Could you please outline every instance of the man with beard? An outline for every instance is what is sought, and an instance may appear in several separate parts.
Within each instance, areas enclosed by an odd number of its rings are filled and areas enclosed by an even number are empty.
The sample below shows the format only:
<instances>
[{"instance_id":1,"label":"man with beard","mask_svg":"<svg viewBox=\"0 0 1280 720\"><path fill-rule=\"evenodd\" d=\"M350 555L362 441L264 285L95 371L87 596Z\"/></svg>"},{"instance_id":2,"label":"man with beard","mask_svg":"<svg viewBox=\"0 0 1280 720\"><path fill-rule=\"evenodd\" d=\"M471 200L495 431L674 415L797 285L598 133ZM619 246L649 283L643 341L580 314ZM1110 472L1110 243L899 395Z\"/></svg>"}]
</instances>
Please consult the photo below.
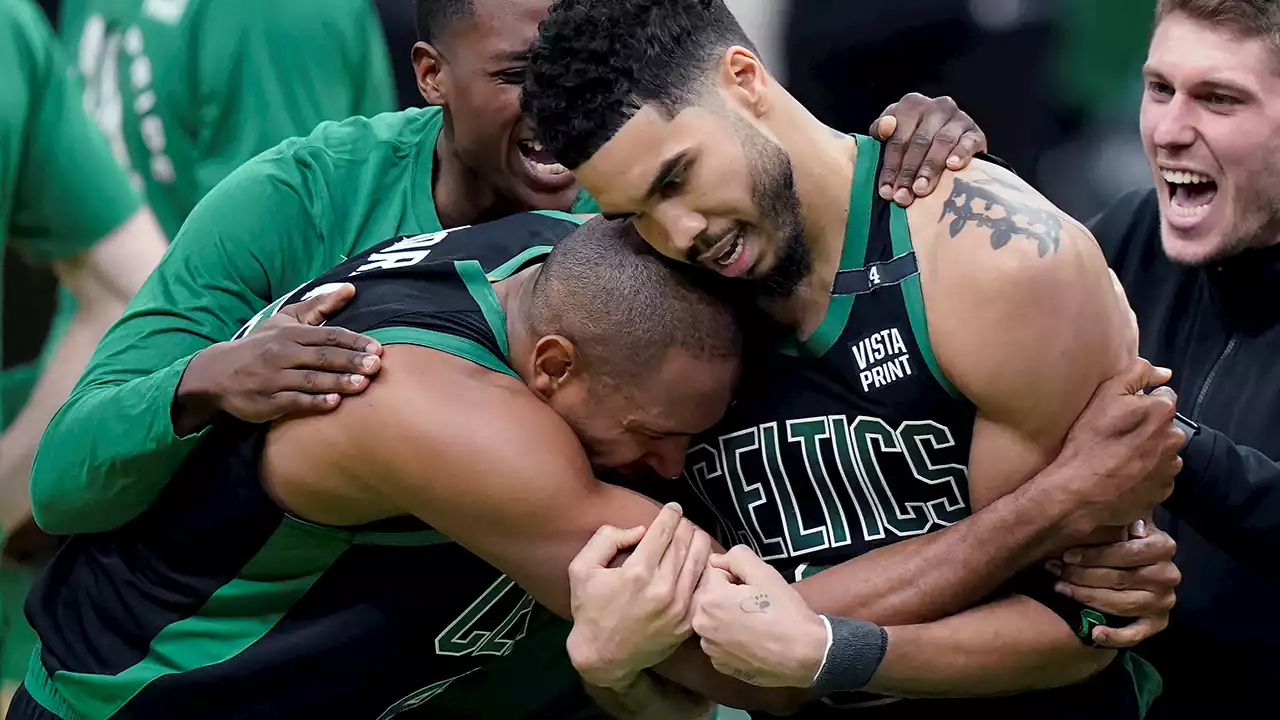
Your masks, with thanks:
<instances>
[{"instance_id":1,"label":"man with beard","mask_svg":"<svg viewBox=\"0 0 1280 720\"><path fill-rule=\"evenodd\" d=\"M1058 454L1068 430L1099 385L1133 362L1138 344L1130 314L1091 236L1013 174L989 162L943 177L936 194L904 209L877 196L881 148L872 138L845 136L826 128L771 79L721 0L559 0L543 23L522 99L543 145L593 193L605 214L632 219L645 239L669 257L703 266L759 296L762 307L792 332L773 352L751 359L737 401L724 420L691 449L684 475L708 503L726 541L746 544L800 586L809 604L858 606L852 615L883 624L921 623L931 651L908 657L907 665L861 678L867 690L902 697L963 697L1027 693L997 700L887 702L883 699L845 698L870 712L897 718L955 708L1008 716L1135 718L1148 698L1144 666L1080 641L1133 642L1161 628L1168 609L1125 628L1095 628L1096 616L1060 603L1050 574L1039 569L976 608L990 588L967 585L987 552L996 564L1028 566L1092 534L1093 543L1124 538L1124 527L1148 514L1170 487L1103 519L1102 527L1076 525L1077 541L1041 543L1066 506L1043 471ZM647 596L634 595L637 621L620 626L617 596L582 585L576 597L570 654L589 683L609 689L624 704L654 689L637 681L664 639L660 628L642 622ZM1004 528L1004 536L962 561L913 536L952 535L986 523ZM885 602L886 588L904 576L954 577L953 596L915 604ZM829 569L875 552L895 556L899 564L853 588ZM1174 469L1183 434L1173 427L1172 393L1163 389L1160 442ZM1127 378L1129 394L1169 379L1163 370ZM1176 571L1168 567L1148 585L1176 585ZM1025 504L1039 487L1051 495L1041 503ZM901 660L890 630L886 658ZM592 550L593 564L610 559Z\"/></svg>"}]
</instances>

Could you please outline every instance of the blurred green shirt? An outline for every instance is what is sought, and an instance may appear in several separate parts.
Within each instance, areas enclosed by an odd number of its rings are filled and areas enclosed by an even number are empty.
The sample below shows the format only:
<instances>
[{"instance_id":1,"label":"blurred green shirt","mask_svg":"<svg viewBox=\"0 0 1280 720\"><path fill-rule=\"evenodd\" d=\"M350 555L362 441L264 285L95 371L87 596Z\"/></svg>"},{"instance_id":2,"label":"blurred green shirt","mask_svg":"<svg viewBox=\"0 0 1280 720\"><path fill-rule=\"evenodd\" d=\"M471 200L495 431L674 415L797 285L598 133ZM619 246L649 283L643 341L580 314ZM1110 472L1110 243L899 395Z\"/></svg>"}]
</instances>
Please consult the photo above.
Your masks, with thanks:
<instances>
[{"instance_id":1,"label":"blurred green shirt","mask_svg":"<svg viewBox=\"0 0 1280 720\"><path fill-rule=\"evenodd\" d=\"M209 345L228 340L261 309L349 257L377 243L399 235L441 231L433 196L433 168L437 141L443 124L441 108L432 107L322 124L307 137L288 140L238 168L198 204L160 264L104 339L68 402L52 420L39 449L31 479L34 514L41 527L57 534L100 532L120 526L147 508L199 437L176 437L170 413L176 389L192 356ZM573 212L599 212L594 200L582 191Z\"/></svg>"},{"instance_id":2,"label":"blurred green shirt","mask_svg":"<svg viewBox=\"0 0 1280 720\"><path fill-rule=\"evenodd\" d=\"M115 229L140 207L139 199L111 154L107 141L82 110L78 85L70 75L68 64L41 10L28 0L0 0L0 119L0 250L9 242L31 263L43 265L75 256ZM21 367L0 375L0 429L7 425L21 405L32 369Z\"/></svg>"},{"instance_id":3,"label":"blurred green shirt","mask_svg":"<svg viewBox=\"0 0 1280 720\"><path fill-rule=\"evenodd\" d=\"M117 158L144 194L169 238L173 238L198 200L241 164L290 137L308 135L320 122L358 115L370 116L396 109L394 85L380 23L370 0L63 0L59 32L84 83L84 106L108 136Z\"/></svg>"}]
</instances>

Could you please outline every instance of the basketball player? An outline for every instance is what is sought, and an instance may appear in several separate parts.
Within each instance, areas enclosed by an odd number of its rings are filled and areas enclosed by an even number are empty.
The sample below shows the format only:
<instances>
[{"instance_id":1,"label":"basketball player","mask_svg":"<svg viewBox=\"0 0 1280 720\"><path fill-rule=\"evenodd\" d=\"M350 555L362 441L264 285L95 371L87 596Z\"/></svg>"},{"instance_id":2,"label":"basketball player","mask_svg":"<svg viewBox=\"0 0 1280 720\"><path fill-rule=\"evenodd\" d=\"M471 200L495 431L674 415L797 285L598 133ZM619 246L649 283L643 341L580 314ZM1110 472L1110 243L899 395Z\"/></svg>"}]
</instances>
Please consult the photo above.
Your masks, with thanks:
<instances>
[{"instance_id":1,"label":"basketball player","mask_svg":"<svg viewBox=\"0 0 1280 720\"><path fill-rule=\"evenodd\" d=\"M965 522L998 522L1005 538L975 552L972 562L955 562L921 539L895 556L901 561L884 575L865 580L866 602L852 615L884 624L932 620L977 602L988 591L965 586L980 553L1037 545L1048 516L1043 506L1016 520L976 509L1025 503L1062 447L1066 432L1101 383L1124 369L1135 357L1137 335L1100 252L1090 235L1013 174L989 162L944 176L935 195L915 201L907 211L877 197L880 145L871 138L843 136L822 125L775 83L721 0L559 0L543 23L522 97L543 145L572 170L606 213L631 220L654 247L754 290L769 313L793 329L793 337L748 372L731 413L694 445L685 475L723 525L723 537L749 545L788 577L798 578L906 539ZM1077 635L1078 609L1050 610L1059 604L1051 576L1035 571L1013 592L934 624L939 628L931 652L915 657L912 677L870 689L910 697L996 695L1085 684L996 701L960 702L960 708L1050 717L1134 717L1146 690L1113 651L1088 647ZM647 689L632 683L651 661L659 630L642 622L607 635L589 624L612 613L575 611L575 633L592 640L574 661L624 698ZM905 576L953 576L958 608L876 604L876 593ZM1103 523L1124 527L1167 496L1183 435L1172 426L1173 406L1165 396L1161 449L1167 458L1160 490ZM800 591L815 610L828 611L827 602L850 605L848 584L822 578ZM880 704L878 712L893 716L941 709L912 703ZM1159 630L1168 607L1132 628L1129 641ZM1097 540L1124 538L1102 528Z\"/></svg>"},{"instance_id":2,"label":"basketball player","mask_svg":"<svg viewBox=\"0 0 1280 720\"><path fill-rule=\"evenodd\" d=\"M593 479L592 467L648 468L667 476L678 474L690 436L709 428L726 408L737 375L739 344L734 316L643 243L626 224L599 220L580 228L576 216L532 213L487 224L382 242L282 299L254 320L264 319L282 305L352 282L355 298L331 321L382 343L385 363L378 383L335 413L256 425L228 418L209 430L149 511L116 532L71 537L35 588L27 608L42 642L10 718L63 718L391 717L428 702L452 683L506 654L525 633L534 601L522 588L567 617L566 566L601 522L651 523L657 503ZM695 586L711 549L710 539L671 511L652 530L675 540L662 566L678 574L686 598ZM488 699L474 695L465 717L480 717Z\"/></svg>"},{"instance_id":3,"label":"basketball player","mask_svg":"<svg viewBox=\"0 0 1280 720\"><path fill-rule=\"evenodd\" d=\"M567 618L571 611L566 577L572 557L602 523L626 526L635 551L620 569L654 583L647 592L676 599L661 611L666 636L689 637L691 599L713 547L710 537L680 519L680 511L592 477L593 467L678 475L691 437L712 425L726 408L738 373L738 328L732 313L641 241L629 224L598 219L572 233L577 217L535 212L473 227L386 241L266 308L245 331L281 306L349 282L357 285L354 301L332 319L383 344L385 365L377 384L333 413L258 426L229 419L211 429L149 511L116 532L72 537L33 592L29 610L42 641L12 715L19 720L131 717L392 717L420 706L433 717L450 717L432 701L507 653L525 635L535 600ZM697 692L665 692L663 717L695 717L707 712L704 694L749 707L775 707L776 696L688 662L671 675ZM458 717L480 717L490 700L474 694ZM886 666L904 674L913 669L890 661Z\"/></svg>"},{"instance_id":4,"label":"basketball player","mask_svg":"<svg viewBox=\"0 0 1280 720\"><path fill-rule=\"evenodd\" d=\"M421 92L431 107L319 126L311 136L289 141L244 165L202 201L185 224L182 236L121 322L109 333L85 378L51 425L32 478L36 517L44 529L65 535L116 528L146 508L194 443L194 437L217 410L251 421L267 421L292 411L325 411L336 407L341 396L361 392L377 370L377 343L288 323L229 343L220 343L262 307L342 261L391 236L436 231L537 208L595 212L594 201L532 144L532 131L522 117L518 97L527 51L551 0L431 0L418 3L414 64ZM929 114L931 124L948 129L946 146L913 148L907 155L956 155L961 164L983 147L969 118L943 102Z\"/></svg>"}]
</instances>

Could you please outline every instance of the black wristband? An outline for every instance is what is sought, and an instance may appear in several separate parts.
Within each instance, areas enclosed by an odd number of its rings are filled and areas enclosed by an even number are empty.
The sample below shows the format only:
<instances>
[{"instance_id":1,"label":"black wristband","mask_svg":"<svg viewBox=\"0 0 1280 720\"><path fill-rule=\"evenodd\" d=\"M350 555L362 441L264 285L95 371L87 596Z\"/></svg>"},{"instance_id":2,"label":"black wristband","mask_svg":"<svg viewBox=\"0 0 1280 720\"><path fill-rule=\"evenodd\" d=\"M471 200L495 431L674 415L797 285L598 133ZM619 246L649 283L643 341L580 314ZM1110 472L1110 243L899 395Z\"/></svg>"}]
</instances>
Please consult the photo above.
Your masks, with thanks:
<instances>
[{"instance_id":1,"label":"black wristband","mask_svg":"<svg viewBox=\"0 0 1280 720\"><path fill-rule=\"evenodd\" d=\"M861 690L870 681L883 659L887 649L888 637L887 632L883 627L865 621L829 615L822 615L830 630L831 638L823 663L814 681L813 689L819 698L835 692L848 692Z\"/></svg>"}]
</instances>

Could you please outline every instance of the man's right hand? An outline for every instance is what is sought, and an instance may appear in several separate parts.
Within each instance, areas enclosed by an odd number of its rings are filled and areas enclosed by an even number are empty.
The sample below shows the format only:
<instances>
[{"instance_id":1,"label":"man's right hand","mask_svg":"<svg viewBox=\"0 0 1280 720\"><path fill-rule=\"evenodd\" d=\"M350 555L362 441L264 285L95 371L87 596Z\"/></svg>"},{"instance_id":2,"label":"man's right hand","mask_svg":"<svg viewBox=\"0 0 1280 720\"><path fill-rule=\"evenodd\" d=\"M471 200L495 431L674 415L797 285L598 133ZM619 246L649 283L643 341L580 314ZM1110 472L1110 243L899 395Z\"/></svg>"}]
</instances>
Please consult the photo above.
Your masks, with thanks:
<instances>
[{"instance_id":1,"label":"man's right hand","mask_svg":"<svg viewBox=\"0 0 1280 720\"><path fill-rule=\"evenodd\" d=\"M601 527L570 564L569 571L573 628L567 640L567 651L574 666L588 684L615 689L629 686L640 672L668 658L692 633L693 596L711 555L711 538L683 517L679 504L666 504L648 528L621 529L609 526ZM636 550L618 566L614 560L621 551L634 546Z\"/></svg>"},{"instance_id":2,"label":"man's right hand","mask_svg":"<svg viewBox=\"0 0 1280 720\"><path fill-rule=\"evenodd\" d=\"M247 422L267 422L292 413L329 411L337 407L342 395L361 392L381 367L381 347L375 340L342 328L319 325L339 310L354 296L355 287L346 283L335 291L284 307L243 338L210 346L192 358L177 388L171 414L175 431L181 437L201 430L219 410Z\"/></svg>"},{"instance_id":3,"label":"man's right hand","mask_svg":"<svg viewBox=\"0 0 1280 720\"><path fill-rule=\"evenodd\" d=\"M1138 358L1123 373L1101 385L1072 428L1054 465L1057 471L1053 475L1069 511L1066 527L1068 538L1074 545L1087 537L1095 528L1111 526L1123 527L1148 514L1151 508L1165 500L1172 492L1174 478L1183 464L1178 455L1185 436L1173 423L1177 397L1171 389L1162 386L1146 394L1145 389L1162 385L1170 379L1171 372Z\"/></svg>"}]
</instances>

